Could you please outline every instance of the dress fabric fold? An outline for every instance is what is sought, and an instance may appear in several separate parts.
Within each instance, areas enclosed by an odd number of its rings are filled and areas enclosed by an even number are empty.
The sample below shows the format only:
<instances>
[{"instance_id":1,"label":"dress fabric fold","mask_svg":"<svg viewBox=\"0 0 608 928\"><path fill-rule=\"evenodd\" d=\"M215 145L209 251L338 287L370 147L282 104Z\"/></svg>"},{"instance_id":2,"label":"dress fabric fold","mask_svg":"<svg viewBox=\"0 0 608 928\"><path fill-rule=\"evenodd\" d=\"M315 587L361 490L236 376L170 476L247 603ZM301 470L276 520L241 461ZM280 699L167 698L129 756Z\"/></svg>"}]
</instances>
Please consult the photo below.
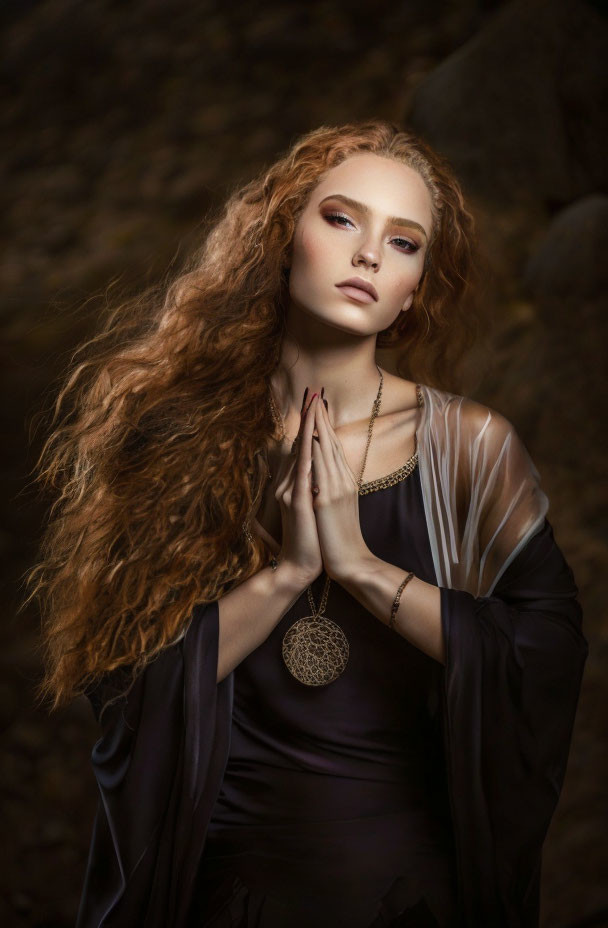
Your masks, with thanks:
<instances>
[{"instance_id":1,"label":"dress fabric fold","mask_svg":"<svg viewBox=\"0 0 608 928\"><path fill-rule=\"evenodd\" d=\"M275 928L268 909L290 911L290 928L369 928L389 905L411 918L416 909L425 911L427 923L435 928L455 926L456 884L453 846L439 715L440 665L372 615L340 585L332 582L324 613L341 627L349 642L349 660L343 673L328 686L305 686L292 677L282 661L282 639L293 623L311 612L305 591L261 644L235 668L232 737L222 787L210 819L201 866L198 898L193 903L191 928L207 928L216 918L215 908L232 904L228 898L207 905L205 897L219 878L239 876L236 892L260 893L265 905L260 926ZM359 497L360 522L365 543L378 557L409 569L428 582L435 582L426 531L419 478L416 472L388 487ZM311 585L314 601L319 603L325 581L323 573Z\"/></svg>"},{"instance_id":2,"label":"dress fabric fold","mask_svg":"<svg viewBox=\"0 0 608 928\"><path fill-rule=\"evenodd\" d=\"M440 587L447 664L441 665L384 626L333 580L325 613L345 629L352 648L345 673L327 687L303 687L281 663L280 641L287 626L309 610L305 591L264 643L216 685L219 620L218 602L197 605L182 637L149 663L125 695L106 703L125 688L126 671L109 673L87 692L102 731L91 757L100 795L76 927L208 928L230 924L275 928L298 891L299 873L303 899L313 907L312 880L328 921L314 908L316 926L340 926L339 893L348 904L348 878L352 877L352 899L362 927L407 926L530 928L537 926L542 844L563 782L587 648L575 579L556 543L536 470L516 432L504 418L471 400L423 386L425 404L418 431L418 467L404 480L359 498L362 534L374 554ZM359 871L366 851L378 865ZM317 604L324 575L313 586ZM326 852L315 865L314 850Z\"/></svg>"}]
</instances>

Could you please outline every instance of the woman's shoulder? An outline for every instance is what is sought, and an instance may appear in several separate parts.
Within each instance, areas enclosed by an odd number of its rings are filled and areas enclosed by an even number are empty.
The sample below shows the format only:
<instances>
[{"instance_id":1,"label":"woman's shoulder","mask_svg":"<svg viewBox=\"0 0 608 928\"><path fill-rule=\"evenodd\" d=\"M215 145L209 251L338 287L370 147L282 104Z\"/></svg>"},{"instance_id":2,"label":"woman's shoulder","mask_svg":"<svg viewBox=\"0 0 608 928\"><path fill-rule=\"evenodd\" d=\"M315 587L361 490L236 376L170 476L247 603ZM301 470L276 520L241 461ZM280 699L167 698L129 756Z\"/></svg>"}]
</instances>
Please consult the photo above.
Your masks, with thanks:
<instances>
[{"instance_id":1,"label":"woman's shoulder","mask_svg":"<svg viewBox=\"0 0 608 928\"><path fill-rule=\"evenodd\" d=\"M488 505L507 491L515 498L534 497L540 501L539 505L546 511L546 498L539 488L540 475L528 448L509 419L494 408L470 397L420 384L426 406L418 433L423 465L436 471L438 481L442 480L444 474L450 474L457 483L462 477L464 489L471 488L473 479L477 486L484 485L485 489L482 495Z\"/></svg>"},{"instance_id":2,"label":"woman's shoulder","mask_svg":"<svg viewBox=\"0 0 608 928\"><path fill-rule=\"evenodd\" d=\"M419 383L420 390L427 413L427 422L430 427L436 427L441 421L451 430L455 428L466 429L466 433L472 436L501 437L505 438L516 431L514 426L506 416L494 408L469 396L452 392L427 384Z\"/></svg>"}]
</instances>

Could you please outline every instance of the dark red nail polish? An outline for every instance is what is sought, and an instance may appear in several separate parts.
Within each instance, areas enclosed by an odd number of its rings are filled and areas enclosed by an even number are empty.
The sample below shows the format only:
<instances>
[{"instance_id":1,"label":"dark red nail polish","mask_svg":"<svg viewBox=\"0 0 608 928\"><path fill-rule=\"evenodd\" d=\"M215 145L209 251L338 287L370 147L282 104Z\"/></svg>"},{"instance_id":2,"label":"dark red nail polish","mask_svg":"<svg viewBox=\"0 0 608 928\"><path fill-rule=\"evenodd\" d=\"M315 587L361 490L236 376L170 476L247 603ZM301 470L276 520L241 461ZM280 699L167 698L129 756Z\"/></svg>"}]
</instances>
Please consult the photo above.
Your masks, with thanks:
<instances>
[{"instance_id":1,"label":"dark red nail polish","mask_svg":"<svg viewBox=\"0 0 608 928\"><path fill-rule=\"evenodd\" d=\"M305 414L307 413L310 408L311 405L317 395L316 391L311 398L306 408Z\"/></svg>"},{"instance_id":2,"label":"dark red nail polish","mask_svg":"<svg viewBox=\"0 0 608 928\"><path fill-rule=\"evenodd\" d=\"M323 385L321 392L322 393L320 395L323 400L324 396L324 387Z\"/></svg>"},{"instance_id":3,"label":"dark red nail polish","mask_svg":"<svg viewBox=\"0 0 608 928\"><path fill-rule=\"evenodd\" d=\"M309 388L307 386L304 392L302 404L301 409L301 413L303 412Z\"/></svg>"},{"instance_id":4,"label":"dark red nail polish","mask_svg":"<svg viewBox=\"0 0 608 928\"><path fill-rule=\"evenodd\" d=\"M326 409L328 412L328 403L327 399L324 398L323 401Z\"/></svg>"}]
</instances>

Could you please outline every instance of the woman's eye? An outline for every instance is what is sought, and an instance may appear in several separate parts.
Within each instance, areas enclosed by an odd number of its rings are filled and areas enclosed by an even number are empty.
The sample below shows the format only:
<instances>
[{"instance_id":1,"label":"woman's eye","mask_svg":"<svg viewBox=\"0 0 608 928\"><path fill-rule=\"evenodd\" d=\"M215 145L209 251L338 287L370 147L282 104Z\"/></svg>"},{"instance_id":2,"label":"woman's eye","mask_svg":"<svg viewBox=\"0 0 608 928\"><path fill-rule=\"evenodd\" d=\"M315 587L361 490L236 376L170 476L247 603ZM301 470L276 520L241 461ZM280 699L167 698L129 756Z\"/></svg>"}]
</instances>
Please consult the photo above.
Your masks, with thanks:
<instances>
[{"instance_id":1,"label":"woman's eye","mask_svg":"<svg viewBox=\"0 0 608 928\"><path fill-rule=\"evenodd\" d=\"M391 239L394 243L398 243L400 249L405 251L406 254L414 254L419 248L419 246L409 240L402 238ZM352 221L346 216L340 213L331 213L325 215L325 219L330 222L335 222L343 226L348 223L348 224L353 225Z\"/></svg>"},{"instance_id":2,"label":"woman's eye","mask_svg":"<svg viewBox=\"0 0 608 928\"><path fill-rule=\"evenodd\" d=\"M343 222L351 223L350 219L342 214L335 213L333 214L327 214L325 218L330 221L333 220L337 221L342 220L341 224L345 223Z\"/></svg>"},{"instance_id":3,"label":"woman's eye","mask_svg":"<svg viewBox=\"0 0 608 928\"><path fill-rule=\"evenodd\" d=\"M409 248L410 250L406 253L413 254L420 248L414 243L413 243L408 240L401 238L396 239L392 239L395 242L403 243L401 247Z\"/></svg>"}]
</instances>

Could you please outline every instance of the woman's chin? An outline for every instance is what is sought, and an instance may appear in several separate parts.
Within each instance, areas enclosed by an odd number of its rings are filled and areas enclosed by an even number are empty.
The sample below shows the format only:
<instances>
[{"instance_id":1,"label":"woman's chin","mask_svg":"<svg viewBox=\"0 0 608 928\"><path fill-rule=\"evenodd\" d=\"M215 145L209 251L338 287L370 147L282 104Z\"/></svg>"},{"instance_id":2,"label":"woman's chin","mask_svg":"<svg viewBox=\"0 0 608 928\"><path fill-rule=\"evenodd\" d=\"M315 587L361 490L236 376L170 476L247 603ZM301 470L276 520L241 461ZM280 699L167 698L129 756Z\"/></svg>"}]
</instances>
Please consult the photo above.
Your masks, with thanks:
<instances>
[{"instance_id":1,"label":"woman's chin","mask_svg":"<svg viewBox=\"0 0 608 928\"><path fill-rule=\"evenodd\" d=\"M306 325L312 319L316 324L342 332L346 335L363 337L375 334L382 328L386 328L386 324L376 327L370 325L370 312L366 312L363 305L359 308L353 302L351 306L336 310L321 312L315 308L303 307L298 311L306 316Z\"/></svg>"}]
</instances>

